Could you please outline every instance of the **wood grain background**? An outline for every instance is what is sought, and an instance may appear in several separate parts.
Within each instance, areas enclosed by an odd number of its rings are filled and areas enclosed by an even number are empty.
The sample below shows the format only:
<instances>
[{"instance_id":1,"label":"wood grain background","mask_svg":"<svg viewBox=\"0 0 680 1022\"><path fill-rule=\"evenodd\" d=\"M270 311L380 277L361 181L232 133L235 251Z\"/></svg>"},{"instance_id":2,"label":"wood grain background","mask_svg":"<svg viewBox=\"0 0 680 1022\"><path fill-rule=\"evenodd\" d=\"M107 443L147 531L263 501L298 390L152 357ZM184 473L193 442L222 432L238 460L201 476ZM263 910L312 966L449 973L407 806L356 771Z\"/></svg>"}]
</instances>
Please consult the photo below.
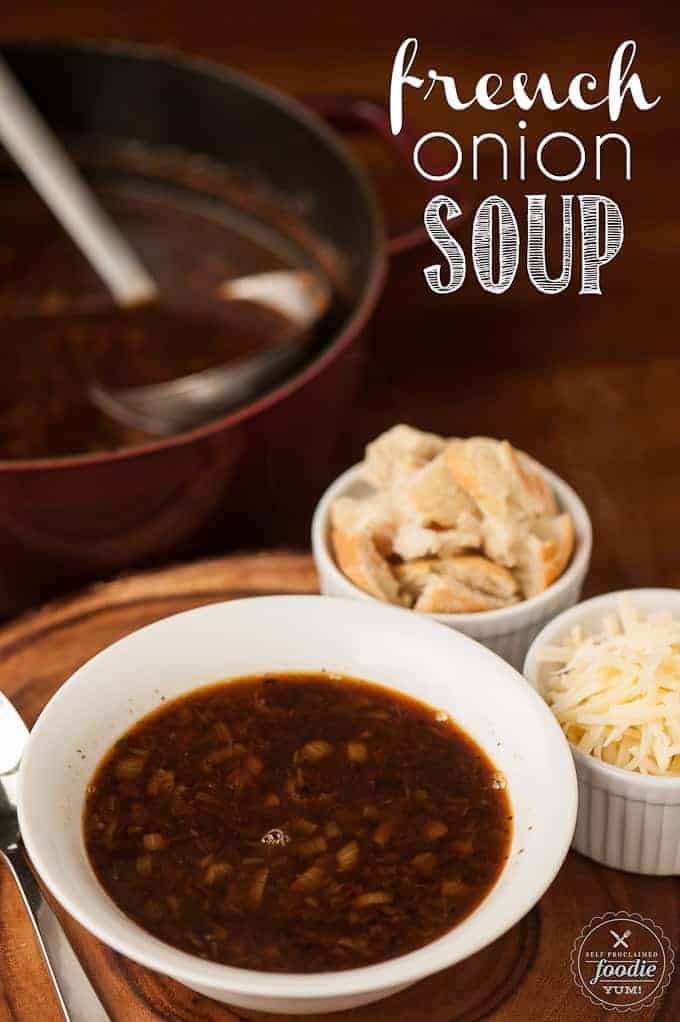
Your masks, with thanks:
<instances>
[{"instance_id":1,"label":"wood grain background","mask_svg":"<svg viewBox=\"0 0 680 1022\"><path fill-rule=\"evenodd\" d=\"M376 1005L333 1016L340 1022L529 1022L591 1022L608 1016L585 1000L573 984L569 968L570 952L575 938L593 916L609 911L630 910L655 919L676 947L680 946L680 878L639 878L600 867L573 852L544 898L512 931L472 958ZM316 591L316 578L308 555L275 554L221 559L120 580L51 606L0 630L0 684L30 725L48 697L71 672L99 649L139 626L165 615L200 604L241 595ZM239 1019L273 1018L239 1009L236 1013L150 972L108 950L61 913L67 933L114 1022L235 1022ZM16 895L6 875L0 871L0 1022L62 1022L40 968L40 961ZM680 1015L680 968L663 1001L634 1016L644 1022L676 1022Z\"/></svg>"}]
</instances>

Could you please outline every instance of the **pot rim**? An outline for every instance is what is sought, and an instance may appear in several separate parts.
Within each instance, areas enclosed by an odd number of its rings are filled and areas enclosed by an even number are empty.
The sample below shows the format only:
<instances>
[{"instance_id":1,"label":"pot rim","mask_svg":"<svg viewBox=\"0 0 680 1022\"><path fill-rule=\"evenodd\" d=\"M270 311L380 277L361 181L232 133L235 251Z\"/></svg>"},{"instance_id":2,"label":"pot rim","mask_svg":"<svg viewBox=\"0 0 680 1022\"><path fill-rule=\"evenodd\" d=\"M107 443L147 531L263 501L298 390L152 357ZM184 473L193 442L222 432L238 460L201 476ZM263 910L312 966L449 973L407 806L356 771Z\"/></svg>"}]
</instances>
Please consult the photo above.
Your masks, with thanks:
<instances>
[{"instance_id":1,"label":"pot rim","mask_svg":"<svg viewBox=\"0 0 680 1022\"><path fill-rule=\"evenodd\" d=\"M205 439L224 430L244 423L272 407L309 383L342 354L365 326L377 303L385 282L388 261L384 218L380 202L366 171L335 130L300 100L215 60L203 57L185 55L170 47L114 40L98 41L84 39L66 40L5 41L0 46L0 54L27 49L54 49L86 51L96 54L134 57L197 72L238 86L259 96L313 131L346 167L366 201L375 239L368 279L346 323L316 358L254 401L199 427L137 445L114 450L35 459L0 459L0 473L26 473L73 469L91 465L98 466L154 454Z\"/></svg>"}]
</instances>

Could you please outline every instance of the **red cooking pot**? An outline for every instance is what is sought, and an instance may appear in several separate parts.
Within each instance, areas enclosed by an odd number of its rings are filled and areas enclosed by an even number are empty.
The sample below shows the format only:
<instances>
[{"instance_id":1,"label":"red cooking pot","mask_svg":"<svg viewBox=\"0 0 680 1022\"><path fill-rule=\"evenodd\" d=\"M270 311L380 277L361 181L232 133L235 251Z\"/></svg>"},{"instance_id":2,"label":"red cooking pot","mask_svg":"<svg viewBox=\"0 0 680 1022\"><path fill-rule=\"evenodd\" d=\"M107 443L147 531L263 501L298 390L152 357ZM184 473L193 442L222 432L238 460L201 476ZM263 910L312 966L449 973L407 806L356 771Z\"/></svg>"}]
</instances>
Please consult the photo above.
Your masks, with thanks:
<instances>
[{"instance_id":1,"label":"red cooking pot","mask_svg":"<svg viewBox=\"0 0 680 1022\"><path fill-rule=\"evenodd\" d=\"M363 173L326 123L308 108L230 70L139 46L30 44L4 48L4 56L46 117L75 152L90 140L99 146L141 144L153 151L180 150L227 168L232 176L262 183L270 202L293 211L296 219L344 269L344 307L313 358L295 375L251 404L202 428L130 449L47 460L0 462L0 613L8 613L89 580L173 557L265 542L290 542L306 537L313 501L328 480L328 461L339 426L349 410L360 365L359 340L383 287L387 253L412 245L423 233L417 228L387 243L379 204ZM341 126L370 126L388 135L383 111L377 105L354 100L333 100L320 105L322 115Z\"/></svg>"}]
</instances>

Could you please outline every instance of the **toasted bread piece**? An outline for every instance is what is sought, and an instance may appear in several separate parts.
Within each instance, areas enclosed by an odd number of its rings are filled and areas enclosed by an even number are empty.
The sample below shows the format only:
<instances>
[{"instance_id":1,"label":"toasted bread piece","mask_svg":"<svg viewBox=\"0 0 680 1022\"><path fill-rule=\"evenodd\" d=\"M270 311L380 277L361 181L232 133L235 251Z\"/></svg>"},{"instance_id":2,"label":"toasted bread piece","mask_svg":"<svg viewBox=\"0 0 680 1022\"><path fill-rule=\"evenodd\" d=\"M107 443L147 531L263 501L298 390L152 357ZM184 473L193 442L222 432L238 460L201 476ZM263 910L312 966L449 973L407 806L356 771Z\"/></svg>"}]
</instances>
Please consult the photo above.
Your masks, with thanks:
<instances>
[{"instance_id":1,"label":"toasted bread piece","mask_svg":"<svg viewBox=\"0 0 680 1022\"><path fill-rule=\"evenodd\" d=\"M452 442L447 445L445 455L448 466L454 478L459 485L477 505L483 514L501 518L507 516L510 491L510 480L499 442L490 438L482 437L472 437L466 440Z\"/></svg>"},{"instance_id":2,"label":"toasted bread piece","mask_svg":"<svg viewBox=\"0 0 680 1022\"><path fill-rule=\"evenodd\" d=\"M461 514L475 515L476 511L474 503L468 495L457 483L447 463L445 452L442 452L413 474L408 480L394 495L395 502L400 511L402 521L413 522L425 526L435 526L441 528L456 528Z\"/></svg>"},{"instance_id":3,"label":"toasted bread piece","mask_svg":"<svg viewBox=\"0 0 680 1022\"><path fill-rule=\"evenodd\" d=\"M480 555L463 555L449 558L442 561L446 577L453 578L476 591L494 596L506 600L510 600L517 595L518 584L509 570Z\"/></svg>"},{"instance_id":4,"label":"toasted bread piece","mask_svg":"<svg viewBox=\"0 0 680 1022\"><path fill-rule=\"evenodd\" d=\"M503 605L514 602L517 598L518 584L510 572L479 555L466 555L446 558L426 557L396 565L394 571L399 583L402 595L408 600L417 600L433 580L438 579L450 583L459 600L464 594L468 602L473 600L486 602L485 597L492 597ZM463 594L460 585L470 592Z\"/></svg>"},{"instance_id":5,"label":"toasted bread piece","mask_svg":"<svg viewBox=\"0 0 680 1022\"><path fill-rule=\"evenodd\" d=\"M393 544L396 526L390 503L382 492L362 498L340 497L334 501L330 510L331 527L347 534L364 531L374 539L379 553L384 557L390 556L393 551Z\"/></svg>"},{"instance_id":6,"label":"toasted bread piece","mask_svg":"<svg viewBox=\"0 0 680 1022\"><path fill-rule=\"evenodd\" d=\"M558 511L556 500L551 488L544 476L540 465L526 453L515 448L505 439L500 443L512 482L511 487L511 497L521 513L531 516L547 517L556 515Z\"/></svg>"},{"instance_id":7,"label":"toasted bread piece","mask_svg":"<svg viewBox=\"0 0 680 1022\"><path fill-rule=\"evenodd\" d=\"M434 579L442 577L440 570L441 561L435 557L423 557L395 565L393 570L399 584L402 595L412 604L422 593L428 583Z\"/></svg>"},{"instance_id":8,"label":"toasted bread piece","mask_svg":"<svg viewBox=\"0 0 680 1022\"><path fill-rule=\"evenodd\" d=\"M435 434L423 432L407 425L399 424L384 433L367 445L363 465L363 477L378 488L389 488L406 480L411 474L424 466L445 448L445 441Z\"/></svg>"},{"instance_id":9,"label":"toasted bread piece","mask_svg":"<svg viewBox=\"0 0 680 1022\"><path fill-rule=\"evenodd\" d=\"M567 566L574 547L574 531L573 522L569 513L565 512L557 516L540 519L535 522L531 531L520 545L518 552L518 559L515 575L519 582L524 596L528 598L543 591L559 577Z\"/></svg>"},{"instance_id":10,"label":"toasted bread piece","mask_svg":"<svg viewBox=\"0 0 680 1022\"><path fill-rule=\"evenodd\" d=\"M528 531L525 524L509 516L486 515L482 522L482 551L487 558L507 568L513 568L517 563L517 550L522 538Z\"/></svg>"},{"instance_id":11,"label":"toasted bread piece","mask_svg":"<svg viewBox=\"0 0 680 1022\"><path fill-rule=\"evenodd\" d=\"M407 522L398 527L393 538L392 551L404 560L426 557L430 555L449 556L477 548L481 542L481 530L478 525L452 529L438 530Z\"/></svg>"},{"instance_id":12,"label":"toasted bread piece","mask_svg":"<svg viewBox=\"0 0 680 1022\"><path fill-rule=\"evenodd\" d=\"M414 605L415 610L431 613L472 613L497 609L507 606L513 602L475 591L454 579L435 576L428 581Z\"/></svg>"},{"instance_id":13,"label":"toasted bread piece","mask_svg":"<svg viewBox=\"0 0 680 1022\"><path fill-rule=\"evenodd\" d=\"M448 444L446 451L447 463L455 479L475 503L482 514L482 548L487 557L507 567L512 567L516 562L515 546L518 538L518 524L510 506L511 477L499 442L486 437L473 437L466 440Z\"/></svg>"},{"instance_id":14,"label":"toasted bread piece","mask_svg":"<svg viewBox=\"0 0 680 1022\"><path fill-rule=\"evenodd\" d=\"M422 526L416 523L406 523L399 526L395 534L393 544L393 552L405 561L409 561L413 559L426 557L438 553L438 545L440 533Z\"/></svg>"},{"instance_id":15,"label":"toasted bread piece","mask_svg":"<svg viewBox=\"0 0 680 1022\"><path fill-rule=\"evenodd\" d=\"M555 498L537 463L523 452L515 450L508 441L500 442L486 437L475 437L449 444L446 451L447 463L455 479L476 503L483 515L483 551L489 558L509 568L517 564L518 550L528 531L528 524L538 517L550 516L556 513Z\"/></svg>"},{"instance_id":16,"label":"toasted bread piece","mask_svg":"<svg viewBox=\"0 0 680 1022\"><path fill-rule=\"evenodd\" d=\"M438 531L437 554L443 558L453 556L481 548L482 544L482 522L477 514L463 511L459 517L456 528Z\"/></svg>"},{"instance_id":17,"label":"toasted bread piece","mask_svg":"<svg viewBox=\"0 0 680 1022\"><path fill-rule=\"evenodd\" d=\"M387 561L380 554L373 538L366 531L348 532L335 528L331 534L333 547L338 565L345 575L358 587L376 598L389 602L399 602L399 587Z\"/></svg>"},{"instance_id":18,"label":"toasted bread piece","mask_svg":"<svg viewBox=\"0 0 680 1022\"><path fill-rule=\"evenodd\" d=\"M449 443L446 450L446 461L455 479L486 515L504 517L513 513L522 517L549 516L557 513L555 499L538 463L524 452L516 449L506 440L500 441L484 437L473 437L466 440Z\"/></svg>"}]
</instances>

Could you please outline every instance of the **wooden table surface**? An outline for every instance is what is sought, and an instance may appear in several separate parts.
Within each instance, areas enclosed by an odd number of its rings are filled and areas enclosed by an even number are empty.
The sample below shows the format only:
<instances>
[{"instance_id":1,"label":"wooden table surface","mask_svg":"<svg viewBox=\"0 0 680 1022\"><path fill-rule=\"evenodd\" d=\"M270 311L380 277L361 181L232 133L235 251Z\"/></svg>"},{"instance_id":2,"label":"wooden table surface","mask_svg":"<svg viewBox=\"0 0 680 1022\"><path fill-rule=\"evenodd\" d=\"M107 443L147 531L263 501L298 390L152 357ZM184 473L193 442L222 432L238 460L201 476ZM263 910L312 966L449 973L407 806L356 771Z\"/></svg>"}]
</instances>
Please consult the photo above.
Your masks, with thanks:
<instances>
[{"instance_id":1,"label":"wooden table surface","mask_svg":"<svg viewBox=\"0 0 680 1022\"><path fill-rule=\"evenodd\" d=\"M676 949L680 946L680 878L645 878L607 869L571 852L557 877L538 905L504 936L474 956L380 1003L331 1016L337 1022L596 1022L608 1014L590 1004L575 988L570 971L570 952L575 939L591 918L612 911L638 912L660 924ZM152 620L201 604L246 595L315 591L317 581L309 555L276 553L228 557L137 575L90 589L0 629L0 687L13 701L30 726L45 702L74 669L109 643ZM284 1022L286 1017L225 1008L145 969L106 948L62 912L65 929L113 1022ZM39 958L15 891L5 872L0 868L0 1022L62 1022L40 968ZM676 1022L680 1015L680 968L662 999L634 1016L640 1022ZM81 1013L72 1022L95 1022ZM315 1015L310 1022L322 1022L323 1016Z\"/></svg>"}]
</instances>

